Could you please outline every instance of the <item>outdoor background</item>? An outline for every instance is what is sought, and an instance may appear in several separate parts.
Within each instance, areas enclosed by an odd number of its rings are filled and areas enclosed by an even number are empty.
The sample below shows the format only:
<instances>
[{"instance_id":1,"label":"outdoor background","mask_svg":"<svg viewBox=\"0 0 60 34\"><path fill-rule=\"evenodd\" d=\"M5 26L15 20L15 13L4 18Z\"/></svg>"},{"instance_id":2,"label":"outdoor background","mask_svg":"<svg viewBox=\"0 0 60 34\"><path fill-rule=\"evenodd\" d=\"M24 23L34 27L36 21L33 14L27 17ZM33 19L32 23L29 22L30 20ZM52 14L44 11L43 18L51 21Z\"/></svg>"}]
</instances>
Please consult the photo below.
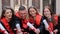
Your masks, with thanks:
<instances>
[{"instance_id":1,"label":"outdoor background","mask_svg":"<svg viewBox=\"0 0 60 34\"><path fill-rule=\"evenodd\" d=\"M29 8L27 7L34 6L37 8L41 15L42 15L43 11L42 13L43 9L43 7L46 5L51 4L53 10L56 15L60 15L60 0L0 0L0 17L1 15L2 9L6 7L10 7L14 9L16 13L20 5L24 5L26 8L27 9Z\"/></svg>"}]
</instances>

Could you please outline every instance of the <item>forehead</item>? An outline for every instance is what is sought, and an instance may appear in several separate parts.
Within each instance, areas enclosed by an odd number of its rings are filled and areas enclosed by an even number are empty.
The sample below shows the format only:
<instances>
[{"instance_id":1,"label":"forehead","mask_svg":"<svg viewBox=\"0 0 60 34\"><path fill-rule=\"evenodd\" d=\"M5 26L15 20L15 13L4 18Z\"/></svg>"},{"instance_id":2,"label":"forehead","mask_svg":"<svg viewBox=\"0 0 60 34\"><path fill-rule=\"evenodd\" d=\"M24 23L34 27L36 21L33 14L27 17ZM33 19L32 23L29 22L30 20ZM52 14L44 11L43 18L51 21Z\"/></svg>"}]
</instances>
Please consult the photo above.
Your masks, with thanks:
<instances>
[{"instance_id":1,"label":"forehead","mask_svg":"<svg viewBox=\"0 0 60 34\"><path fill-rule=\"evenodd\" d=\"M51 11L47 8L45 8L44 11Z\"/></svg>"},{"instance_id":2,"label":"forehead","mask_svg":"<svg viewBox=\"0 0 60 34\"><path fill-rule=\"evenodd\" d=\"M36 10L34 8L30 8L30 10Z\"/></svg>"},{"instance_id":3,"label":"forehead","mask_svg":"<svg viewBox=\"0 0 60 34\"><path fill-rule=\"evenodd\" d=\"M27 10L19 10L20 12L25 11Z\"/></svg>"},{"instance_id":4,"label":"forehead","mask_svg":"<svg viewBox=\"0 0 60 34\"><path fill-rule=\"evenodd\" d=\"M46 10L50 10L47 8L43 9Z\"/></svg>"},{"instance_id":5,"label":"forehead","mask_svg":"<svg viewBox=\"0 0 60 34\"><path fill-rule=\"evenodd\" d=\"M21 10L18 12L23 13L28 12L25 10Z\"/></svg>"},{"instance_id":6,"label":"forehead","mask_svg":"<svg viewBox=\"0 0 60 34\"><path fill-rule=\"evenodd\" d=\"M11 10L10 9L6 9L6 12L11 12Z\"/></svg>"}]
</instances>

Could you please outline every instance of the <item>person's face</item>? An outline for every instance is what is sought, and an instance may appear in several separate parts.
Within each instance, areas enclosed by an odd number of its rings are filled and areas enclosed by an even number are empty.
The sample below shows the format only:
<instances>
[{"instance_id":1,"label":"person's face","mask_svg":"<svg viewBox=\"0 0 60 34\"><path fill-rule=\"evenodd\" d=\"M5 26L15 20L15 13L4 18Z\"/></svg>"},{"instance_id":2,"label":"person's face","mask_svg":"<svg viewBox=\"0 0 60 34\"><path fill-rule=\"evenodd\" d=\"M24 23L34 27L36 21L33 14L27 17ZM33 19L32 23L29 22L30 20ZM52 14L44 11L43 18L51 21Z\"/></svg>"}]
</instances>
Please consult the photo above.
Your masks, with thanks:
<instances>
[{"instance_id":1,"label":"person's face","mask_svg":"<svg viewBox=\"0 0 60 34\"><path fill-rule=\"evenodd\" d=\"M19 13L22 19L26 19L27 15L28 12L25 10L20 10Z\"/></svg>"},{"instance_id":2,"label":"person's face","mask_svg":"<svg viewBox=\"0 0 60 34\"><path fill-rule=\"evenodd\" d=\"M51 13L49 9L47 8L45 8L44 11L44 15L47 17L51 16Z\"/></svg>"},{"instance_id":3,"label":"person's face","mask_svg":"<svg viewBox=\"0 0 60 34\"><path fill-rule=\"evenodd\" d=\"M34 17L35 15L36 17L36 10L34 8L30 8L29 13L30 11L30 15Z\"/></svg>"},{"instance_id":4,"label":"person's face","mask_svg":"<svg viewBox=\"0 0 60 34\"><path fill-rule=\"evenodd\" d=\"M8 8L5 12L4 16L7 18L10 18L8 19L12 18L12 11L9 9Z\"/></svg>"}]
</instances>

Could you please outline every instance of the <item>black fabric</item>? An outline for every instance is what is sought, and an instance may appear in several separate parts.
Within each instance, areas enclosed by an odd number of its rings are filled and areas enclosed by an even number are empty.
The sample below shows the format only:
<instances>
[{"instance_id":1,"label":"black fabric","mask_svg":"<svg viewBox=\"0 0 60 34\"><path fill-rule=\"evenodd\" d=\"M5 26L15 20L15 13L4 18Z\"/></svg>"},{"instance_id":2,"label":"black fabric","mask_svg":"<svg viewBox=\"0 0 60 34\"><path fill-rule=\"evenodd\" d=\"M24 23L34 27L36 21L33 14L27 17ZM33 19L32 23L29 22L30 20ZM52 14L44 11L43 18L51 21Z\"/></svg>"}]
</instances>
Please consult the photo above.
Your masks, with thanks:
<instances>
[{"instance_id":1,"label":"black fabric","mask_svg":"<svg viewBox=\"0 0 60 34\"><path fill-rule=\"evenodd\" d=\"M57 34L60 34L60 16L58 16L58 24L55 29L59 29L58 30Z\"/></svg>"},{"instance_id":2,"label":"black fabric","mask_svg":"<svg viewBox=\"0 0 60 34\"><path fill-rule=\"evenodd\" d=\"M13 29L16 28L16 24L18 23L21 24L21 20L19 20L19 18L15 16L14 17L9 23L11 27L14 32L14 34L16 34L16 30Z\"/></svg>"},{"instance_id":3,"label":"black fabric","mask_svg":"<svg viewBox=\"0 0 60 34\"><path fill-rule=\"evenodd\" d=\"M42 19L43 26L43 30L42 33L45 34L50 34L46 29L45 31L45 26L43 22L44 19L48 20L46 18L46 17L43 16Z\"/></svg>"},{"instance_id":4,"label":"black fabric","mask_svg":"<svg viewBox=\"0 0 60 34\"><path fill-rule=\"evenodd\" d=\"M14 33L15 34L16 34L16 30L13 29L16 28L16 24L19 23L20 25L20 20L15 16L10 20L12 21L8 22ZM0 23L2 23L2 24L6 30L7 31L9 31L5 28L4 24L0 21Z\"/></svg>"},{"instance_id":5,"label":"black fabric","mask_svg":"<svg viewBox=\"0 0 60 34\"><path fill-rule=\"evenodd\" d=\"M60 16L58 16L58 23L55 27L54 25L54 30L57 29L58 29L58 30L57 34L60 34ZM51 34L49 32L44 29L43 32L43 33L47 34ZM46 19L44 16L43 19Z\"/></svg>"},{"instance_id":6,"label":"black fabric","mask_svg":"<svg viewBox=\"0 0 60 34\"><path fill-rule=\"evenodd\" d=\"M0 34L4 34L2 33L0 32Z\"/></svg>"},{"instance_id":7,"label":"black fabric","mask_svg":"<svg viewBox=\"0 0 60 34\"><path fill-rule=\"evenodd\" d=\"M14 24L19 23L21 28L22 30L23 28L23 32L28 32L30 30L28 29L29 27L26 29L22 27L22 19L18 18L20 17L15 16L14 20L16 23Z\"/></svg>"},{"instance_id":8,"label":"black fabric","mask_svg":"<svg viewBox=\"0 0 60 34\"><path fill-rule=\"evenodd\" d=\"M40 25L38 27L35 23L34 26L37 30L37 27L40 31L40 33L38 34L43 34L44 26L43 22L42 21L44 19L41 19L41 21ZM30 30L29 33L32 34L37 34L32 30Z\"/></svg>"},{"instance_id":9,"label":"black fabric","mask_svg":"<svg viewBox=\"0 0 60 34\"><path fill-rule=\"evenodd\" d=\"M59 29L58 30L57 34L60 34L60 16L58 16L58 23L55 27L55 29Z\"/></svg>"}]
</instances>

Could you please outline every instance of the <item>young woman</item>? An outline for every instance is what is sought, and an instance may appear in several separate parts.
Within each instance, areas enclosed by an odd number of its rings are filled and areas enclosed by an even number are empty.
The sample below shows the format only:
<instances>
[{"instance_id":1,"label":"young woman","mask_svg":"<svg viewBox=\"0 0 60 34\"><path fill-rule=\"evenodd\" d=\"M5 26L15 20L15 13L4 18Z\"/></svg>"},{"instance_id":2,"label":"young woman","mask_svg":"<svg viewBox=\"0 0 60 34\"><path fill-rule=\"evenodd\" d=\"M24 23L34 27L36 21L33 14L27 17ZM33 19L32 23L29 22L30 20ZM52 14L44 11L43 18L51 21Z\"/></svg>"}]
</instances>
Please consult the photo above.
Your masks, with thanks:
<instances>
[{"instance_id":1,"label":"young woman","mask_svg":"<svg viewBox=\"0 0 60 34\"><path fill-rule=\"evenodd\" d=\"M45 25L45 32L46 34L53 34L54 33L54 29L56 25L58 24L58 16L54 15L53 13L52 10L51 10L52 8L48 6L45 6L43 10L43 18L45 18L43 20L45 19L46 21L43 21L45 24L44 24ZM48 23L46 24L46 23ZM48 25L47 24L48 24ZM46 26L47 25L47 26Z\"/></svg>"},{"instance_id":2,"label":"young woman","mask_svg":"<svg viewBox=\"0 0 60 34\"><path fill-rule=\"evenodd\" d=\"M14 20L13 22L14 13L13 9L9 8L5 8L2 12L2 14L0 22L0 30L3 32L1 33L9 34L15 34L14 29ZM7 32L8 33L6 33L6 32Z\"/></svg>"},{"instance_id":3,"label":"young woman","mask_svg":"<svg viewBox=\"0 0 60 34\"><path fill-rule=\"evenodd\" d=\"M34 7L30 7L28 10L29 17L29 21L32 25L32 27L33 25L35 29L30 28L30 29L29 33L32 34L40 34L38 33L42 32L43 26L42 22L41 24L42 17L38 12L36 8Z\"/></svg>"}]
</instances>

